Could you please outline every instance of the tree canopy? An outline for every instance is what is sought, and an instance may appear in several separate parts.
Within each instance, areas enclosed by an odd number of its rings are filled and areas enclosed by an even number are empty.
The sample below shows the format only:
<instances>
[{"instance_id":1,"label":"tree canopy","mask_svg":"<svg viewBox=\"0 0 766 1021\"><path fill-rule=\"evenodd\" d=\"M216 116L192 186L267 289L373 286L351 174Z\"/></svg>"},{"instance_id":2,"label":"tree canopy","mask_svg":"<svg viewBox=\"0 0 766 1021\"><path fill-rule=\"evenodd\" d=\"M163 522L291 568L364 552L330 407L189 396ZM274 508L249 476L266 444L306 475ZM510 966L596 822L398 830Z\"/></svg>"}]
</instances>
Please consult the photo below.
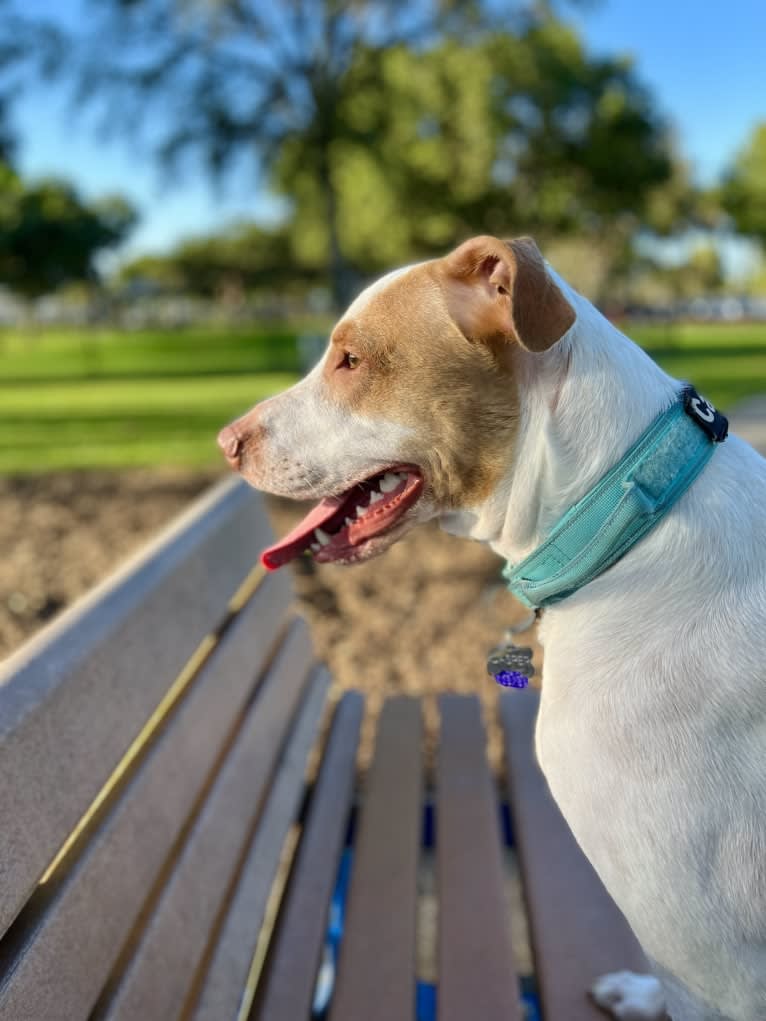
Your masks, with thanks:
<instances>
[{"instance_id":1,"label":"tree canopy","mask_svg":"<svg viewBox=\"0 0 766 1021\"><path fill-rule=\"evenodd\" d=\"M181 243L167 256L146 257L126 267L125 277L146 275L167 286L213 296L223 288L298 287L321 280L330 284L337 305L345 302L361 278L397 263L438 253L471 233L526 234L598 249L604 288L631 277L637 231L667 235L716 222L721 199L741 229L766 239L766 209L756 137L734 165L722 190L696 189L655 99L627 58L593 55L559 14L565 6L539 0L376 0L193 0L81 0L90 17L74 22L54 13L36 21L19 0L0 0L0 11L17 10L11 32L0 27L0 159L3 151L2 98L11 99L2 68L15 70L30 51L37 69L72 85L76 109L100 112L105 126L155 158L175 187L183 187L183 173L205 167L213 179L231 175L287 199L285 221L275 230L249 225ZM91 247L78 272L92 273L96 252L124 237L130 218L115 221L117 232L79 229ZM48 183L26 197L26 215L37 221ZM71 270L49 270L25 286L29 294ZM33 231L14 240L31 250Z\"/></svg>"},{"instance_id":2,"label":"tree canopy","mask_svg":"<svg viewBox=\"0 0 766 1021\"><path fill-rule=\"evenodd\" d=\"M738 229L743 233L758 239L762 244L766 245L766 120L755 127L749 140L736 157L731 167L725 175L721 191L721 198L724 207L732 217Z\"/></svg>"},{"instance_id":3,"label":"tree canopy","mask_svg":"<svg viewBox=\"0 0 766 1021\"><path fill-rule=\"evenodd\" d=\"M622 61L589 59L573 31L559 22L531 23L515 34L493 34L469 44L450 39L421 53L403 45L385 50L363 48L339 85L336 117L341 130L326 156L337 196L337 233L342 250L357 267L369 272L411 255L435 253L471 232L557 234L598 232L621 218L645 217L652 192L672 178L673 162L664 125L630 67ZM275 170L275 184L295 204L291 228L300 257L320 263L330 241L322 201L318 141L307 131L295 133L283 146Z\"/></svg>"},{"instance_id":4,"label":"tree canopy","mask_svg":"<svg viewBox=\"0 0 766 1021\"><path fill-rule=\"evenodd\" d=\"M123 198L111 197L92 203L85 202L73 187L65 182L49 179L26 185L9 165L0 163L0 281L20 294L31 297L53 290L67 282L94 279L94 260L99 253L121 241L135 221L135 212Z\"/></svg>"},{"instance_id":5,"label":"tree canopy","mask_svg":"<svg viewBox=\"0 0 766 1021\"><path fill-rule=\"evenodd\" d=\"M557 19L549 3L488 4L450 0L287 0L275 5L253 0L204 0L190 5L171 0L91 0L92 18L86 31L63 37L59 74L77 78L79 104L99 107L111 128L144 138L170 173L180 173L188 160L203 161L214 176L236 168L290 199L289 242L296 266L317 269L328 265L336 302L344 302L360 274L414 254L434 251L472 231L594 232L618 218L643 216L651 191L671 178L672 159L665 127L652 98L626 61L589 56L574 31Z\"/></svg>"},{"instance_id":6,"label":"tree canopy","mask_svg":"<svg viewBox=\"0 0 766 1021\"><path fill-rule=\"evenodd\" d=\"M284 228L266 230L254 224L242 224L211 236L188 239L178 244L168 254L141 257L127 263L120 271L120 279L124 282L135 280L150 281L166 290L186 292L208 297L217 297L226 292L239 293L260 289L295 290L319 282L327 282L325 269L298 264L292 252L288 235Z\"/></svg>"}]
</instances>

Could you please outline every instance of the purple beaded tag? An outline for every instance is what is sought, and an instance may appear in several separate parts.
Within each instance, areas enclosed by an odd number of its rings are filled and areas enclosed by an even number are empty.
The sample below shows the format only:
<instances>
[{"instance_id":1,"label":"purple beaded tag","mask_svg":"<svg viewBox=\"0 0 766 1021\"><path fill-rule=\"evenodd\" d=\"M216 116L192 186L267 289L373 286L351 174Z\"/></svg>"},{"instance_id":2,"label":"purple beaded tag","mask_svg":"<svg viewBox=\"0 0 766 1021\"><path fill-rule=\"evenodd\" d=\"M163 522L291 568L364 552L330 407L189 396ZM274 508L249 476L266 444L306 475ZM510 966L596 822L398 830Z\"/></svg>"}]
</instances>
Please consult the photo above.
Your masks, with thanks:
<instances>
[{"instance_id":1,"label":"purple beaded tag","mask_svg":"<svg viewBox=\"0 0 766 1021\"><path fill-rule=\"evenodd\" d=\"M505 643L490 650L487 660L487 671L502 687L522 689L528 686L530 677L536 672L532 663L532 648L516 646L510 639L506 639Z\"/></svg>"},{"instance_id":2,"label":"purple beaded tag","mask_svg":"<svg viewBox=\"0 0 766 1021\"><path fill-rule=\"evenodd\" d=\"M504 687L522 689L527 687L529 683L529 678L523 674L516 671L502 670L494 674L495 679L498 684Z\"/></svg>"}]
</instances>

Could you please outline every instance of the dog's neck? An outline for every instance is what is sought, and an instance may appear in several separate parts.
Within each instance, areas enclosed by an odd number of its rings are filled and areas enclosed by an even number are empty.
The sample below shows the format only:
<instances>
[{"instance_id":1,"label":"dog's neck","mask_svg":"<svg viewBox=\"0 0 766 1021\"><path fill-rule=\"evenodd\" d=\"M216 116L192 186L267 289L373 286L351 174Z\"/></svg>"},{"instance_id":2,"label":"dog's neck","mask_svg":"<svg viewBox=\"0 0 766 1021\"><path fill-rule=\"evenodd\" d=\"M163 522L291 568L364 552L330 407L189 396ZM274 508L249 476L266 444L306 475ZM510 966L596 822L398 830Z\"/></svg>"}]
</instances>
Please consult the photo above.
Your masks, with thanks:
<instances>
[{"instance_id":1,"label":"dog's neck","mask_svg":"<svg viewBox=\"0 0 766 1021\"><path fill-rule=\"evenodd\" d=\"M444 516L441 524L447 531L489 543L496 552L508 561L517 562L533 551L568 508L582 497L621 457L658 414L670 404L678 386L646 354L611 325L590 303L556 278L577 312L577 321L559 343L541 356L521 351L517 353L521 411L518 436L507 471L490 498L477 508Z\"/></svg>"}]
</instances>

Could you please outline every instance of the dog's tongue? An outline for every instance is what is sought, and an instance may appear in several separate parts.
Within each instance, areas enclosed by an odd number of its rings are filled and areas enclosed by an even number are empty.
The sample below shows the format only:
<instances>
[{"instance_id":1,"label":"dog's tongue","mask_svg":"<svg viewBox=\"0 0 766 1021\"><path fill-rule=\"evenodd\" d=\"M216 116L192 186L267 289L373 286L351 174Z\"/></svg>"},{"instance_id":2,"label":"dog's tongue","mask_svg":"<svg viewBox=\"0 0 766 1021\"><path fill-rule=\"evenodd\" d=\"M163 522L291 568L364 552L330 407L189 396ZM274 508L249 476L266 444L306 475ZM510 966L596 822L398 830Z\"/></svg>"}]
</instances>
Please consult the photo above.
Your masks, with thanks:
<instances>
[{"instance_id":1,"label":"dog's tongue","mask_svg":"<svg viewBox=\"0 0 766 1021\"><path fill-rule=\"evenodd\" d=\"M312 510L281 540L264 550L261 556L261 562L269 570L276 570L301 554L314 540L313 533L316 528L320 528L334 517L345 499L344 495L324 499Z\"/></svg>"}]
</instances>

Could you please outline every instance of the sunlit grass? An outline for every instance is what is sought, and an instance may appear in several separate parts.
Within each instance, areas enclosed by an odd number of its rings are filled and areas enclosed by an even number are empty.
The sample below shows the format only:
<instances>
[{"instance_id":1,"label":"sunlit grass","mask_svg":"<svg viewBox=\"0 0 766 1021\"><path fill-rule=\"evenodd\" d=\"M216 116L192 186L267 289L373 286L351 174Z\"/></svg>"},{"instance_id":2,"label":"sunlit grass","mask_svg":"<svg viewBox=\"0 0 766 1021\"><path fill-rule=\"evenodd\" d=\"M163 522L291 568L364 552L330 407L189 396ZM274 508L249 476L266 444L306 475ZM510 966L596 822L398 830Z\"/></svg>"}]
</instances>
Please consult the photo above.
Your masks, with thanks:
<instances>
[{"instance_id":1,"label":"sunlit grass","mask_svg":"<svg viewBox=\"0 0 766 1021\"><path fill-rule=\"evenodd\" d=\"M189 376L270 371L299 372L295 331L283 328L223 327L200 328L128 331L108 329L13 331L0 331L0 381L35 381L72 379L141 378L161 376Z\"/></svg>"},{"instance_id":2,"label":"sunlit grass","mask_svg":"<svg viewBox=\"0 0 766 1021\"><path fill-rule=\"evenodd\" d=\"M34 336L17 333L0 333L0 473L23 473L63 469L155 465L203 466L220 463L214 440L220 426L261 399L279 391L297 378L299 366L294 333L286 329L208 329L119 332L46 331ZM691 381L710 399L725 410L749 395L766 392L766 324L684 324L624 327L671 375Z\"/></svg>"},{"instance_id":3,"label":"sunlit grass","mask_svg":"<svg viewBox=\"0 0 766 1021\"><path fill-rule=\"evenodd\" d=\"M766 392L766 323L676 323L665 325L639 325L625 328L625 332L644 347L666 371L676 378L689 380L709 399L722 409L729 410L738 402L752 395Z\"/></svg>"},{"instance_id":4,"label":"sunlit grass","mask_svg":"<svg viewBox=\"0 0 766 1021\"><path fill-rule=\"evenodd\" d=\"M49 331L34 335L19 333L0 334L0 473L23 473L62 469L154 465L203 466L220 462L214 439L221 426L257 401L282 389L298 378L298 361L294 331L285 330L226 329L131 331Z\"/></svg>"},{"instance_id":5,"label":"sunlit grass","mask_svg":"<svg viewBox=\"0 0 766 1021\"><path fill-rule=\"evenodd\" d=\"M263 373L254 375L189 378L163 378L134 381L102 381L50 384L0 385L0 471L6 473L42 471L52 469L164 464L205 465L220 459L214 440L221 426L259 400L288 386L296 376L282 373Z\"/></svg>"}]
</instances>

